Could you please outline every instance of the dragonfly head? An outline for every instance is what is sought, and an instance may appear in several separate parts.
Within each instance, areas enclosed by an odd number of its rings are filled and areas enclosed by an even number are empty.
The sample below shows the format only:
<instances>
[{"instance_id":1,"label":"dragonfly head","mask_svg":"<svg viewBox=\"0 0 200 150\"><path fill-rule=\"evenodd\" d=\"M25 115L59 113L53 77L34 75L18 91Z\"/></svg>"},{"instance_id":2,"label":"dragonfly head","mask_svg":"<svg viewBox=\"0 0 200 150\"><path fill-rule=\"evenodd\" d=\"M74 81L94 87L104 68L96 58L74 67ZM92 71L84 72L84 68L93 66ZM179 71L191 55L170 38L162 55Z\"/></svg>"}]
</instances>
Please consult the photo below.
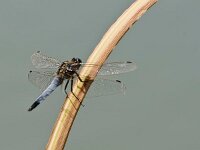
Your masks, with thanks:
<instances>
[{"instance_id":1,"label":"dragonfly head","mask_svg":"<svg viewBox=\"0 0 200 150\"><path fill-rule=\"evenodd\" d=\"M77 64L82 63L81 59L79 58L72 58L72 62L77 63Z\"/></svg>"},{"instance_id":2,"label":"dragonfly head","mask_svg":"<svg viewBox=\"0 0 200 150\"><path fill-rule=\"evenodd\" d=\"M73 63L68 64L67 69L68 67L68 71L74 71L79 69L81 65L82 62L81 59L77 58L72 58L71 62Z\"/></svg>"}]
</instances>

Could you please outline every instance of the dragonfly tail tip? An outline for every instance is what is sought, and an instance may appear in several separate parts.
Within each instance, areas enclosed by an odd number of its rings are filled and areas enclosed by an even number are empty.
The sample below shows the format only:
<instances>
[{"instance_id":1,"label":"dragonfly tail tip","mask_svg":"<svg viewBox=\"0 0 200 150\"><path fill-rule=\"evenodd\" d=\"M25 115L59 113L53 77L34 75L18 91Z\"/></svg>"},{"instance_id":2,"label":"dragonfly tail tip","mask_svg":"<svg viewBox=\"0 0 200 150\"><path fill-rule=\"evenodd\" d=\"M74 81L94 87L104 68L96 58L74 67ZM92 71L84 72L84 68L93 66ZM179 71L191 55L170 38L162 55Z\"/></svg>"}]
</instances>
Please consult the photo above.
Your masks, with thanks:
<instances>
[{"instance_id":1,"label":"dragonfly tail tip","mask_svg":"<svg viewBox=\"0 0 200 150\"><path fill-rule=\"evenodd\" d=\"M41 103L37 101L35 102L34 102L28 110L29 111L31 111L35 108Z\"/></svg>"}]
</instances>

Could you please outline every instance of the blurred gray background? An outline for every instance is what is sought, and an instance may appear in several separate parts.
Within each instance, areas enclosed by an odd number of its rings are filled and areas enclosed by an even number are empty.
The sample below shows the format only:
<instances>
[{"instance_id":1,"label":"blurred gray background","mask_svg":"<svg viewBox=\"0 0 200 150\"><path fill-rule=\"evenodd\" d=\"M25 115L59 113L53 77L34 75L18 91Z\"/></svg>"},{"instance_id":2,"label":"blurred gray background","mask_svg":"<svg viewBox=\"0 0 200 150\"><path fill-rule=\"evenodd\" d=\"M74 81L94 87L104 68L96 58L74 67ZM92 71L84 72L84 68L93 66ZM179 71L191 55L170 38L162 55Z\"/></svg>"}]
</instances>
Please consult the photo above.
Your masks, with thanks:
<instances>
[{"instance_id":1,"label":"blurred gray background","mask_svg":"<svg viewBox=\"0 0 200 150\"><path fill-rule=\"evenodd\" d=\"M71 131L67 145L65 149L75 150L79 149L84 150L92 149L99 150L127 150L131 149L136 150L200 150L200 108L200 67L200 44L199 40L200 33L199 29L200 25L199 15L200 11L199 7L200 1L196 0L191 1L185 0L159 0L127 33L123 38L110 56L108 61L134 60L138 64L138 69L134 72L112 77L121 80L126 84L127 90L125 96L121 95L107 96L90 99L85 99L84 103L86 106L80 110ZM47 142L60 108L63 103L64 96L59 88L49 98L31 113L26 111L40 93L41 92L28 81L27 76L28 71L33 68L31 64L30 57L37 49L48 55L63 60L70 59L75 56L81 58L85 61L109 27L133 1L127 0L84 0L72 1L60 0L56 1L52 0L0 0L0 67L1 71L0 88L1 97L0 102L0 149L5 150L40 150L44 149Z\"/></svg>"}]
</instances>

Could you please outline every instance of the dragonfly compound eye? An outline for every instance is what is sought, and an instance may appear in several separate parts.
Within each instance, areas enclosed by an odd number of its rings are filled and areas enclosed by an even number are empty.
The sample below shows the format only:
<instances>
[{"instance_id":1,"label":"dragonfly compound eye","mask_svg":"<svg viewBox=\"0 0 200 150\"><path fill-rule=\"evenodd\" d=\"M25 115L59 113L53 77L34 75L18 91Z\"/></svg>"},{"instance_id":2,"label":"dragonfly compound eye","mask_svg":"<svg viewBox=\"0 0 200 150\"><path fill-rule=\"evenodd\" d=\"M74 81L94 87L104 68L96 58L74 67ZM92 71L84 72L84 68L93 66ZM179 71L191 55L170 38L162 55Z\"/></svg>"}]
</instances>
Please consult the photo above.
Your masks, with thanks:
<instances>
[{"instance_id":1,"label":"dragonfly compound eye","mask_svg":"<svg viewBox=\"0 0 200 150\"><path fill-rule=\"evenodd\" d=\"M81 59L79 58L72 58L72 61L76 63L82 63Z\"/></svg>"},{"instance_id":2,"label":"dragonfly compound eye","mask_svg":"<svg viewBox=\"0 0 200 150\"><path fill-rule=\"evenodd\" d=\"M77 58L76 59L77 64L78 63L82 63L81 59Z\"/></svg>"}]
</instances>

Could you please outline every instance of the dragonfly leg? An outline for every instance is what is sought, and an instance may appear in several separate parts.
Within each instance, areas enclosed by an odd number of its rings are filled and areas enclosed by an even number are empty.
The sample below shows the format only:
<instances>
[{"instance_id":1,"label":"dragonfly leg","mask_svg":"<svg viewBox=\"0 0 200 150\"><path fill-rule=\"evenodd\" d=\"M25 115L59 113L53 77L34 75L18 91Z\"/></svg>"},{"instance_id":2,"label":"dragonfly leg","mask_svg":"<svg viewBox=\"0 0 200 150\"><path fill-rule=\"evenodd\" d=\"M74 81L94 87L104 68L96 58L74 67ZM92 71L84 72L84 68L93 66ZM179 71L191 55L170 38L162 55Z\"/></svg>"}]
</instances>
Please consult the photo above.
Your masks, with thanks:
<instances>
[{"instance_id":1,"label":"dragonfly leg","mask_svg":"<svg viewBox=\"0 0 200 150\"><path fill-rule=\"evenodd\" d=\"M67 95L67 91L66 91L69 81L69 79L68 79L65 85L64 90Z\"/></svg>"},{"instance_id":2,"label":"dragonfly leg","mask_svg":"<svg viewBox=\"0 0 200 150\"><path fill-rule=\"evenodd\" d=\"M75 71L74 71L76 75L81 82L84 82L80 77L78 73Z\"/></svg>"},{"instance_id":3,"label":"dragonfly leg","mask_svg":"<svg viewBox=\"0 0 200 150\"><path fill-rule=\"evenodd\" d=\"M83 107L86 106L82 104L82 103L76 95L74 94L73 89L73 79L71 79L71 92L76 98L80 103L82 107L83 105ZM81 82L82 82L82 81L81 80Z\"/></svg>"},{"instance_id":4,"label":"dragonfly leg","mask_svg":"<svg viewBox=\"0 0 200 150\"><path fill-rule=\"evenodd\" d=\"M66 96L67 97L68 97L71 103L76 110L77 110L77 109L69 97L67 92L65 90Z\"/></svg>"},{"instance_id":5,"label":"dragonfly leg","mask_svg":"<svg viewBox=\"0 0 200 150\"><path fill-rule=\"evenodd\" d=\"M73 94L73 78L71 81L71 91Z\"/></svg>"},{"instance_id":6,"label":"dragonfly leg","mask_svg":"<svg viewBox=\"0 0 200 150\"><path fill-rule=\"evenodd\" d=\"M77 109L71 100L68 95L67 90L66 91L69 81L69 79L68 79L65 85L64 90L64 91L66 95L69 99L75 109L77 110Z\"/></svg>"}]
</instances>

